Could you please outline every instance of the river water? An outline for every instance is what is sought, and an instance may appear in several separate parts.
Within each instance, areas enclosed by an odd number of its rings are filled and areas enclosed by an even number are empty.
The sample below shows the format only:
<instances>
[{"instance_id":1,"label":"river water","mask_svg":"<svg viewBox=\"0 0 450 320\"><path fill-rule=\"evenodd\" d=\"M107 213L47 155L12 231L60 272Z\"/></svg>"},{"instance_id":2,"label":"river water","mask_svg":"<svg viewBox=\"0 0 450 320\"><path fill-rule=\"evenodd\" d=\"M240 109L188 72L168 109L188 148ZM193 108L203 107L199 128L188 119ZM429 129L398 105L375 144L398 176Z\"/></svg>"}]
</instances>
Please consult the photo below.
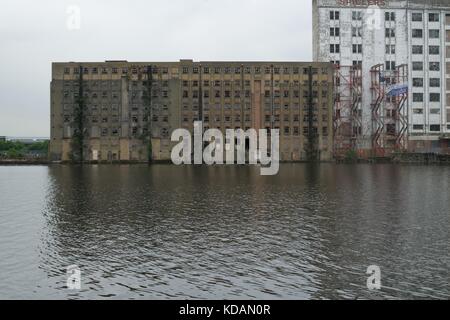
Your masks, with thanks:
<instances>
[{"instance_id":1,"label":"river water","mask_svg":"<svg viewBox=\"0 0 450 320\"><path fill-rule=\"evenodd\" d=\"M259 168L247 166L219 167L178 167L166 165L104 166L0 166L0 299L7 299L344 299L450 299L450 167L380 165L284 164L276 177L259 176ZM381 290L371 292L367 287L367 268L373 264L381 268ZM68 290L66 268L75 264L81 269L81 290Z\"/></svg>"}]
</instances>

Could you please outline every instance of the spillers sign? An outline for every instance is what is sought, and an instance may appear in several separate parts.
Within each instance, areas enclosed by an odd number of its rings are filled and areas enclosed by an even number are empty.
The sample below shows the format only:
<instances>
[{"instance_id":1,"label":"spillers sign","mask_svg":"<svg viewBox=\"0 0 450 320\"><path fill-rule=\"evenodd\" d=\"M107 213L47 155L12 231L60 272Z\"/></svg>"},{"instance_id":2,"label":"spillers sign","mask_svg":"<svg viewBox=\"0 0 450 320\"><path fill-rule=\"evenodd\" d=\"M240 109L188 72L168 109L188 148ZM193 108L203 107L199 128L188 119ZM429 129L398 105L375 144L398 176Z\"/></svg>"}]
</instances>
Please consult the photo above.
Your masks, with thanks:
<instances>
[{"instance_id":1,"label":"spillers sign","mask_svg":"<svg viewBox=\"0 0 450 320\"><path fill-rule=\"evenodd\" d=\"M364 7L375 6L383 7L386 6L386 1L384 0L336 0L338 6L360 6Z\"/></svg>"}]
</instances>

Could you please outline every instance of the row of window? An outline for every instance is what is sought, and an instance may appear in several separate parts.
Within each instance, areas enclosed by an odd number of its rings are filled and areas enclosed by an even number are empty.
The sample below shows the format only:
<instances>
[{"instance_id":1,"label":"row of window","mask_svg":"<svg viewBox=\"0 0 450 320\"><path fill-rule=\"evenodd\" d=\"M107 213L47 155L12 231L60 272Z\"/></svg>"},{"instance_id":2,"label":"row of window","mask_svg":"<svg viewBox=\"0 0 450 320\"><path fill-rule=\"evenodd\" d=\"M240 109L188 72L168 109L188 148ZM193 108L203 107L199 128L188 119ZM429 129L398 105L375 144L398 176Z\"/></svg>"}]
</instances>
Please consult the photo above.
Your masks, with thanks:
<instances>
[{"instance_id":1,"label":"row of window","mask_svg":"<svg viewBox=\"0 0 450 320\"><path fill-rule=\"evenodd\" d=\"M439 78L430 78L429 81L429 86L432 87L439 88L441 85L441 79ZM413 78L413 87L424 87L424 79L422 78Z\"/></svg>"},{"instance_id":2,"label":"row of window","mask_svg":"<svg viewBox=\"0 0 450 320\"><path fill-rule=\"evenodd\" d=\"M413 114L422 115L424 112L425 111L421 108L414 108L413 110ZM432 114L438 115L441 114L441 109L433 108L434 109L430 109L429 113Z\"/></svg>"},{"instance_id":3,"label":"row of window","mask_svg":"<svg viewBox=\"0 0 450 320\"><path fill-rule=\"evenodd\" d=\"M233 80L235 81L227 80L224 81L218 80L213 81L206 80L202 81L203 87L215 86L213 87L220 87L222 86L229 87L233 85L236 87L241 87L242 82L239 80ZM298 80L291 81L287 80L283 81L276 80L272 83L274 87L278 87L282 85L285 86L300 86L301 82ZM198 87L200 83L196 80L190 81L184 80L182 83L183 87ZM264 80L264 87L270 87L272 84L271 80ZM251 80L246 80L243 82L245 87L251 87ZM309 86L309 81L303 81L303 85ZM313 81L313 86L316 86L320 83L317 81ZM326 86L329 83L326 81L322 81L321 84Z\"/></svg>"},{"instance_id":4,"label":"row of window","mask_svg":"<svg viewBox=\"0 0 450 320\"><path fill-rule=\"evenodd\" d=\"M429 127L429 131L432 132L440 132L441 130L441 125L430 125ZM415 124L414 126L413 124L413 130L416 131L422 131L426 128L425 127L424 125L419 125ZM448 126L447 129L450 129L450 126Z\"/></svg>"},{"instance_id":5,"label":"row of window","mask_svg":"<svg viewBox=\"0 0 450 320\"><path fill-rule=\"evenodd\" d=\"M227 74L241 74L242 70L246 74L260 74L263 72L270 75L273 71L274 74L300 74L301 71L304 74L309 74L309 68L303 68L303 70L299 67L281 67L277 66L273 67L243 67L245 68L237 67L189 67L186 66L182 67L182 74L190 74L188 73L198 74L201 72L204 74L211 74L209 73L220 74L222 73ZM111 71L112 74L128 74L129 70L127 67L121 68L114 67L110 69L107 67L95 67L91 68L83 68L83 74L107 74ZM74 67L76 68L64 67L64 74L80 74L80 68ZM131 74L138 74L139 72L138 68L131 68ZM163 74L168 74L168 68L164 66L161 70ZM323 67L320 71L323 74L328 74L328 69ZM318 68L312 68L312 73L316 74L320 73ZM160 69L156 68L152 68L152 73L158 73ZM145 73L148 68L143 68Z\"/></svg>"},{"instance_id":6,"label":"row of window","mask_svg":"<svg viewBox=\"0 0 450 320\"><path fill-rule=\"evenodd\" d=\"M440 20L440 14L438 13L429 13L428 16L428 21L431 22L439 22ZM412 13L411 18L413 22L422 22L423 20L423 14L421 13Z\"/></svg>"},{"instance_id":7,"label":"row of window","mask_svg":"<svg viewBox=\"0 0 450 320\"><path fill-rule=\"evenodd\" d=\"M300 127L295 126L291 128L286 126L282 128L282 131L279 126L274 126L274 129L279 130L285 136L289 136L291 135L296 136L300 136ZM328 127L322 127L322 135L327 137L329 132ZM309 134L309 127L305 126L304 126L302 131L305 136ZM318 130L317 126L312 128L314 134L318 134ZM270 135L270 127L266 127L266 129L269 135ZM206 130L210 129L210 127L205 125L204 130ZM245 130L249 130L251 128L246 126ZM230 127L224 127L227 130L232 128ZM240 127L235 127L235 131L236 130L240 129ZM185 124L191 122L187 121L186 120Z\"/></svg>"},{"instance_id":8,"label":"row of window","mask_svg":"<svg viewBox=\"0 0 450 320\"><path fill-rule=\"evenodd\" d=\"M265 74L271 74L272 72L275 74L300 74L302 68L298 67L281 67L277 66L273 67L244 67L244 70L240 67L223 67L225 68L217 67L191 67L186 66L182 68L182 74L188 74L192 72L194 74L198 74L201 72L204 74L212 74L210 73L219 74L233 74L241 74L243 70L245 74L249 74L253 73L256 74L260 74L264 71ZM318 74L320 70L317 68L312 68L312 74ZM328 69L323 67L320 71L323 74L328 74ZM309 74L309 68L303 68L303 74Z\"/></svg>"},{"instance_id":9,"label":"row of window","mask_svg":"<svg viewBox=\"0 0 450 320\"><path fill-rule=\"evenodd\" d=\"M361 11L352 11L352 20L355 21L362 21L363 19L363 12ZM428 21L431 22L439 22L440 20L440 14L438 13L429 13L428 16ZM393 22L396 21L396 16L395 12L385 12L385 21L389 21ZM423 20L423 13L412 13L411 18L413 22L422 22ZM336 11L332 10L334 11L330 11L330 20L340 20L340 11Z\"/></svg>"},{"instance_id":10,"label":"row of window","mask_svg":"<svg viewBox=\"0 0 450 320\"><path fill-rule=\"evenodd\" d=\"M230 105L232 104L221 104L213 105L205 104L202 109L206 112L215 109L220 112L222 110L232 110L241 111L242 105L238 104ZM119 106L115 104L111 105L104 105L99 108L98 105L92 105L87 107L87 109L94 113L98 111L107 112L118 113L119 109ZM300 104L296 103L292 104L286 103L282 105L278 103L273 103L273 110L279 110L282 108L287 111L291 109L296 110L300 109ZM154 105L152 108L153 112L166 111L166 113L168 109L168 105ZM148 111L148 108L141 105L135 104L131 104L131 111L138 111L141 109ZM197 111L199 110L199 106L195 104L191 106L187 105L183 105L183 109L184 111L188 110ZM75 107L75 105L68 104L64 104L62 109L66 112L71 112ZM272 103L265 103L265 110L272 110ZM322 106L322 110L328 111L328 104L323 102ZM251 104L245 104L245 110L251 110ZM307 111L309 108L309 106L305 104L304 107ZM313 110L317 112L317 107L313 106ZM119 115L113 115L115 117Z\"/></svg>"},{"instance_id":11,"label":"row of window","mask_svg":"<svg viewBox=\"0 0 450 320\"><path fill-rule=\"evenodd\" d=\"M412 48L412 54L418 55L422 55L424 52L424 47L421 45L413 45ZM429 47L429 51L428 51L430 55L440 55L440 47L438 46L427 46Z\"/></svg>"},{"instance_id":12,"label":"row of window","mask_svg":"<svg viewBox=\"0 0 450 320\"><path fill-rule=\"evenodd\" d=\"M424 69L424 62L420 61L415 61L412 63L412 67L413 71L423 71ZM429 62L429 71L440 71L440 62Z\"/></svg>"},{"instance_id":13,"label":"row of window","mask_svg":"<svg viewBox=\"0 0 450 320\"><path fill-rule=\"evenodd\" d=\"M430 93L429 96L429 101L432 102L440 102L441 100L441 94L439 93ZM422 93L413 93L413 102L424 102L424 94ZM414 84L413 85L414 87Z\"/></svg>"},{"instance_id":14,"label":"row of window","mask_svg":"<svg viewBox=\"0 0 450 320\"><path fill-rule=\"evenodd\" d=\"M213 105L205 104L202 109L206 112L210 110L212 111L215 109L220 112L221 109L227 110L231 110L233 109L237 111L241 111L241 105L239 104L232 105L230 104L220 105L222 104ZM273 103L273 109L276 110L281 110L282 106L285 111L287 111L292 108L292 109L296 110L300 109L300 104L296 103L292 104L287 103L282 105L278 103ZM263 110L270 111L272 108L272 103L266 103ZM328 111L328 104L323 102L322 107L323 111ZM245 104L245 110L251 110L251 104ZM193 111L199 110L199 105L193 105L192 108ZM184 105L182 110L188 110L190 109L188 105ZM317 112L317 107L313 103L313 110ZM305 111L309 109L309 106L305 104L304 107Z\"/></svg>"},{"instance_id":15,"label":"row of window","mask_svg":"<svg viewBox=\"0 0 450 320\"><path fill-rule=\"evenodd\" d=\"M222 120L225 122L232 122L233 119L235 123L241 121L241 116L236 114L233 118L231 115L226 115L223 117L220 115L212 115L211 117L208 115L204 115L203 120L206 123L211 121L214 122L222 122ZM274 122L281 122L281 115L274 115L273 117L270 115L265 115L264 119L266 123L267 122L272 122L272 118ZM188 122L192 119L193 121L197 121L198 117L196 116L183 115L183 122ZM282 118L284 122L290 122L291 120L290 115L286 115ZM295 115L292 120L294 122L300 122L300 115ZM250 115L246 115L244 121L247 122L251 121ZM307 115L303 117L303 121L307 123L309 121L309 117ZM328 118L325 114L322 118L322 122L328 122ZM318 116L314 114L313 118L313 122L318 122ZM158 117L154 117L152 121L158 121Z\"/></svg>"},{"instance_id":16,"label":"row of window","mask_svg":"<svg viewBox=\"0 0 450 320\"><path fill-rule=\"evenodd\" d=\"M100 134L104 137L109 136L118 136L121 129L119 128L110 128L112 129L102 127L100 130ZM160 131L161 136L164 137L168 137L169 133L169 129L167 128L162 128ZM131 134L136 137L139 133L139 129L138 127L132 127L131 130ZM142 134L146 135L148 132L148 128L144 127L140 131Z\"/></svg>"},{"instance_id":17,"label":"row of window","mask_svg":"<svg viewBox=\"0 0 450 320\"><path fill-rule=\"evenodd\" d=\"M275 90L272 95L272 91L266 90L263 95L267 98L273 97L278 98L284 97L285 98L291 98L291 92L288 90L281 91L279 90ZM234 91L234 96L232 91L228 90L223 91L217 90L214 93L215 98L221 98L223 93L224 98L231 98L233 94L234 98L241 98L241 91ZM191 91L184 90L182 96L184 98L188 98L190 97L195 98L199 98L200 91L195 90L190 92ZM295 98L300 98L300 90L293 90L292 95ZM203 98L210 98L210 91L206 89L203 93ZM321 94L323 98L328 98L328 91L323 90ZM309 95L309 91L303 91L303 97L308 99ZM251 92L247 90L244 94L246 98L250 98ZM313 98L317 98L319 95L317 91L313 91L312 96Z\"/></svg>"},{"instance_id":18,"label":"row of window","mask_svg":"<svg viewBox=\"0 0 450 320\"><path fill-rule=\"evenodd\" d=\"M424 37L424 30L422 29L412 29L412 38L421 39ZM439 39L440 37L440 30L438 29L430 29L431 30L428 30L430 39Z\"/></svg>"},{"instance_id":19,"label":"row of window","mask_svg":"<svg viewBox=\"0 0 450 320\"><path fill-rule=\"evenodd\" d=\"M424 51L424 49L422 45L413 45L412 48L412 54L417 55L423 55ZM440 47L438 46L428 46L428 51L429 55L440 55ZM341 48L340 44L330 44L330 53L335 54L341 53ZM361 44L354 44L353 46L352 44L352 49L353 53L357 54L362 53L363 48ZM389 54L395 54L395 45L386 45L386 53Z\"/></svg>"},{"instance_id":20,"label":"row of window","mask_svg":"<svg viewBox=\"0 0 450 320\"><path fill-rule=\"evenodd\" d=\"M431 29L429 30L428 31L430 40L431 39L439 39L440 37L440 30L438 29ZM352 37L362 37L363 31L362 27L352 27ZM395 38L396 35L395 28L385 28L385 37L388 38ZM425 30L419 29L412 29L412 37L418 39L423 38L423 31ZM330 30L330 37L340 37L340 28L338 27L331 27Z\"/></svg>"}]
</instances>

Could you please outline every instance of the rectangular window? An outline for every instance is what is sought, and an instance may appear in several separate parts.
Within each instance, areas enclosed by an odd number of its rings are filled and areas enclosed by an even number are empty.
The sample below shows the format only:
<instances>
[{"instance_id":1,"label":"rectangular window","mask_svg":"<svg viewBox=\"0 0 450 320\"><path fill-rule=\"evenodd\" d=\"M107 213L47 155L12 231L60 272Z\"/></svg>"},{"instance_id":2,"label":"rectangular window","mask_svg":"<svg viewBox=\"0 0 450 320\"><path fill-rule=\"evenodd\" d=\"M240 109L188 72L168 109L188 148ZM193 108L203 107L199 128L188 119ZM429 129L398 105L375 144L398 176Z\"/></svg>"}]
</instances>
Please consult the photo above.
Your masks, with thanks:
<instances>
[{"instance_id":1,"label":"rectangular window","mask_svg":"<svg viewBox=\"0 0 450 320\"><path fill-rule=\"evenodd\" d=\"M339 37L340 35L340 28L336 27L334 28L330 28L330 36L333 37Z\"/></svg>"},{"instance_id":2,"label":"rectangular window","mask_svg":"<svg viewBox=\"0 0 450 320\"><path fill-rule=\"evenodd\" d=\"M430 62L429 65L429 70L432 71L440 71L440 63L438 62Z\"/></svg>"},{"instance_id":3,"label":"rectangular window","mask_svg":"<svg viewBox=\"0 0 450 320\"><path fill-rule=\"evenodd\" d=\"M418 131L422 131L424 128L424 126L422 125L413 125L413 130Z\"/></svg>"},{"instance_id":4,"label":"rectangular window","mask_svg":"<svg viewBox=\"0 0 450 320\"><path fill-rule=\"evenodd\" d=\"M352 14L352 20L357 21L361 21L362 19L362 11L353 11Z\"/></svg>"},{"instance_id":5,"label":"rectangular window","mask_svg":"<svg viewBox=\"0 0 450 320\"><path fill-rule=\"evenodd\" d=\"M440 21L439 17L439 13L430 13L429 16L429 22L438 22Z\"/></svg>"},{"instance_id":6,"label":"rectangular window","mask_svg":"<svg viewBox=\"0 0 450 320\"><path fill-rule=\"evenodd\" d=\"M423 38L423 30L421 29L413 29L412 32L412 37L415 38Z\"/></svg>"},{"instance_id":7,"label":"rectangular window","mask_svg":"<svg viewBox=\"0 0 450 320\"><path fill-rule=\"evenodd\" d=\"M414 45L412 48L412 53L415 54L419 55L423 54L423 46L419 45Z\"/></svg>"},{"instance_id":8,"label":"rectangular window","mask_svg":"<svg viewBox=\"0 0 450 320\"><path fill-rule=\"evenodd\" d=\"M440 47L438 46L429 46L429 54L432 55L439 55L440 53Z\"/></svg>"},{"instance_id":9,"label":"rectangular window","mask_svg":"<svg viewBox=\"0 0 450 320\"><path fill-rule=\"evenodd\" d=\"M423 71L423 62L413 62L413 71Z\"/></svg>"},{"instance_id":10,"label":"rectangular window","mask_svg":"<svg viewBox=\"0 0 450 320\"><path fill-rule=\"evenodd\" d=\"M440 93L430 93L430 102L440 102Z\"/></svg>"},{"instance_id":11,"label":"rectangular window","mask_svg":"<svg viewBox=\"0 0 450 320\"><path fill-rule=\"evenodd\" d=\"M430 109L430 114L432 114L439 115L441 110L437 108L433 108L435 109Z\"/></svg>"},{"instance_id":12,"label":"rectangular window","mask_svg":"<svg viewBox=\"0 0 450 320\"><path fill-rule=\"evenodd\" d=\"M338 44L331 44L330 47L330 53L340 53L340 45Z\"/></svg>"},{"instance_id":13,"label":"rectangular window","mask_svg":"<svg viewBox=\"0 0 450 320\"><path fill-rule=\"evenodd\" d=\"M440 35L440 30L438 29L433 29L429 30L429 38L432 39L439 39Z\"/></svg>"},{"instance_id":14,"label":"rectangular window","mask_svg":"<svg viewBox=\"0 0 450 320\"><path fill-rule=\"evenodd\" d=\"M440 87L440 78L430 78L430 87Z\"/></svg>"},{"instance_id":15,"label":"rectangular window","mask_svg":"<svg viewBox=\"0 0 450 320\"><path fill-rule=\"evenodd\" d=\"M430 125L430 131L433 132L440 132L441 130L441 126L439 125Z\"/></svg>"},{"instance_id":16,"label":"rectangular window","mask_svg":"<svg viewBox=\"0 0 450 320\"><path fill-rule=\"evenodd\" d=\"M385 34L386 38L394 38L395 36L395 29L393 28L386 28L385 30Z\"/></svg>"},{"instance_id":17,"label":"rectangular window","mask_svg":"<svg viewBox=\"0 0 450 320\"><path fill-rule=\"evenodd\" d=\"M390 70L388 71L394 70L396 69L396 65L395 61L386 61L386 70Z\"/></svg>"},{"instance_id":18,"label":"rectangular window","mask_svg":"<svg viewBox=\"0 0 450 320\"><path fill-rule=\"evenodd\" d=\"M413 93L413 102L423 102L423 93Z\"/></svg>"},{"instance_id":19,"label":"rectangular window","mask_svg":"<svg viewBox=\"0 0 450 320\"><path fill-rule=\"evenodd\" d=\"M362 27L352 27L352 36L355 37L362 37Z\"/></svg>"},{"instance_id":20,"label":"rectangular window","mask_svg":"<svg viewBox=\"0 0 450 320\"><path fill-rule=\"evenodd\" d=\"M395 12L386 12L385 15L385 20L388 21L395 21Z\"/></svg>"},{"instance_id":21,"label":"rectangular window","mask_svg":"<svg viewBox=\"0 0 450 320\"><path fill-rule=\"evenodd\" d=\"M394 49L396 49L395 45L386 45L386 54L395 54L396 50Z\"/></svg>"},{"instance_id":22,"label":"rectangular window","mask_svg":"<svg viewBox=\"0 0 450 320\"><path fill-rule=\"evenodd\" d=\"M423 20L423 14L421 13L412 13L412 21L415 22L422 22Z\"/></svg>"},{"instance_id":23,"label":"rectangular window","mask_svg":"<svg viewBox=\"0 0 450 320\"><path fill-rule=\"evenodd\" d=\"M413 78L413 87L423 87L423 78Z\"/></svg>"},{"instance_id":24,"label":"rectangular window","mask_svg":"<svg viewBox=\"0 0 450 320\"><path fill-rule=\"evenodd\" d=\"M354 44L353 47L353 52L354 54L358 54L362 53L362 45L360 44Z\"/></svg>"},{"instance_id":25,"label":"rectangular window","mask_svg":"<svg viewBox=\"0 0 450 320\"><path fill-rule=\"evenodd\" d=\"M340 12L338 11L330 11L330 20L339 20L340 18Z\"/></svg>"}]
</instances>

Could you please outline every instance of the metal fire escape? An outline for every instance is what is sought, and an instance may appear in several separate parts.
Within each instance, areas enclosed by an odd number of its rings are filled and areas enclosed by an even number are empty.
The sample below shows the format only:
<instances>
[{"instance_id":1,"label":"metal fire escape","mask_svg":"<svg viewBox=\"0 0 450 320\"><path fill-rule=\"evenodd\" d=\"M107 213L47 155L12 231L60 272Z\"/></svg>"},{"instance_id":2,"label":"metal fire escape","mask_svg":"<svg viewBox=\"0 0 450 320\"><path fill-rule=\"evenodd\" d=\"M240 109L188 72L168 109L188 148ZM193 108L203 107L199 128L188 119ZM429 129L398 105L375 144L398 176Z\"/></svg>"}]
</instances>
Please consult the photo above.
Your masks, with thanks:
<instances>
[{"instance_id":1,"label":"metal fire escape","mask_svg":"<svg viewBox=\"0 0 450 320\"><path fill-rule=\"evenodd\" d=\"M407 90L405 91L401 91L396 95L395 104L396 112L395 112L397 124L396 151L406 151L408 148L408 99L409 95ZM408 81L408 65L404 64L397 67L397 84L400 86L407 87Z\"/></svg>"},{"instance_id":2,"label":"metal fire escape","mask_svg":"<svg viewBox=\"0 0 450 320\"><path fill-rule=\"evenodd\" d=\"M350 151L358 152L359 147L358 143L362 132L362 116L361 109L362 87L362 75L361 66L344 66L336 65L334 75L334 89L335 94L334 103L334 113L333 117L334 125L334 135L335 139L334 148L334 155L336 159L344 159Z\"/></svg>"},{"instance_id":3,"label":"metal fire escape","mask_svg":"<svg viewBox=\"0 0 450 320\"><path fill-rule=\"evenodd\" d=\"M372 116L372 157L386 157L390 156L394 153L403 151L407 149L408 141L407 135L408 123L408 112L407 108L408 94L408 65L401 65L392 70L386 70L382 63L371 68Z\"/></svg>"}]
</instances>

